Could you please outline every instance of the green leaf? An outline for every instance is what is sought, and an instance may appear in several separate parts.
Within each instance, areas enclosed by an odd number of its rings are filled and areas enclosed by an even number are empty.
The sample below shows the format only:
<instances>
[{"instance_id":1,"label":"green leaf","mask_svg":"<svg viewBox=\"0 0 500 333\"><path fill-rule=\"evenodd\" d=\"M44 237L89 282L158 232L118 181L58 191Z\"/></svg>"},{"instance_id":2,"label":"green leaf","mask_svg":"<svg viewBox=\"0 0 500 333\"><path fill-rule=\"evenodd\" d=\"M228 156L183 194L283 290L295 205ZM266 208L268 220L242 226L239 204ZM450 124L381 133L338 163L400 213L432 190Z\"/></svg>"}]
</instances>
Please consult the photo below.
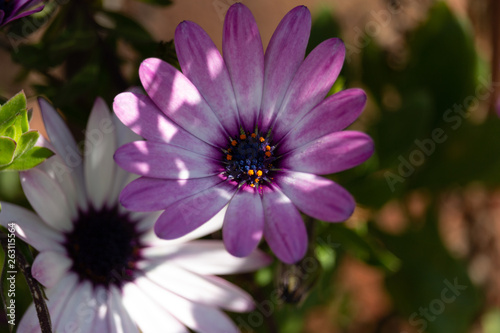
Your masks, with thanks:
<instances>
[{"instance_id":1,"label":"green leaf","mask_svg":"<svg viewBox=\"0 0 500 333\"><path fill-rule=\"evenodd\" d=\"M115 12L103 11L102 13L109 19L113 22L114 26L110 32L118 37L122 38L126 41L132 44L139 43L147 43L154 42L154 40L147 30L141 25L135 21L125 16Z\"/></svg>"},{"instance_id":2,"label":"green leaf","mask_svg":"<svg viewBox=\"0 0 500 333\"><path fill-rule=\"evenodd\" d=\"M48 149L43 147L33 147L32 149L26 152L21 156L15 159L13 163L2 169L7 170L24 171L35 167L41 163L46 159L52 156L54 153Z\"/></svg>"},{"instance_id":3,"label":"green leaf","mask_svg":"<svg viewBox=\"0 0 500 333\"><path fill-rule=\"evenodd\" d=\"M0 106L0 133L2 133L15 122L17 117L21 116L21 120L22 120L19 124L21 129L28 129L27 116L22 114L26 112L26 97L23 91L22 91L16 95L6 102L4 105Z\"/></svg>"},{"instance_id":4,"label":"green leaf","mask_svg":"<svg viewBox=\"0 0 500 333\"><path fill-rule=\"evenodd\" d=\"M314 48L327 39L340 36L341 33L339 24L335 19L330 10L322 10L317 16L312 24L310 36L308 43L307 48L306 54L309 54Z\"/></svg>"},{"instance_id":5,"label":"green leaf","mask_svg":"<svg viewBox=\"0 0 500 333\"><path fill-rule=\"evenodd\" d=\"M481 320L484 331L484 333L495 333L500 332L500 311L498 308L491 310L483 316L482 320Z\"/></svg>"},{"instance_id":6,"label":"green leaf","mask_svg":"<svg viewBox=\"0 0 500 333\"><path fill-rule=\"evenodd\" d=\"M39 137L39 132L35 130L31 130L22 134L20 138L17 142L17 148L15 152L14 158L18 158L28 151L32 148L33 148L37 141Z\"/></svg>"},{"instance_id":7,"label":"green leaf","mask_svg":"<svg viewBox=\"0 0 500 333\"><path fill-rule=\"evenodd\" d=\"M389 235L375 228L370 231L377 234L386 246L401 259L402 264L398 272L386 277L386 287L394 303L394 307L403 317L407 318L410 325L420 332L435 333L449 332L460 333L466 333L468 328L475 319L478 311L481 306L479 292L468 276L466 266L452 257L442 243L438 229L438 221L432 208L423 227L417 230L413 229L401 235Z\"/></svg>"},{"instance_id":8,"label":"green leaf","mask_svg":"<svg viewBox=\"0 0 500 333\"><path fill-rule=\"evenodd\" d=\"M17 144L14 140L8 137L0 137L0 166L10 164L13 160Z\"/></svg>"},{"instance_id":9,"label":"green leaf","mask_svg":"<svg viewBox=\"0 0 500 333\"><path fill-rule=\"evenodd\" d=\"M12 125L11 125L2 133L0 133L3 136L8 137L16 141L17 132L16 130L16 126Z\"/></svg>"},{"instance_id":10,"label":"green leaf","mask_svg":"<svg viewBox=\"0 0 500 333\"><path fill-rule=\"evenodd\" d=\"M371 237L363 234L362 230L354 230L347 228L341 224L328 224L326 230L321 233L323 235L327 235L328 242L339 245L339 251L345 251L358 259L376 267L382 268L388 272L394 272L400 267L400 261L396 256L386 249L381 246Z\"/></svg>"}]
</instances>

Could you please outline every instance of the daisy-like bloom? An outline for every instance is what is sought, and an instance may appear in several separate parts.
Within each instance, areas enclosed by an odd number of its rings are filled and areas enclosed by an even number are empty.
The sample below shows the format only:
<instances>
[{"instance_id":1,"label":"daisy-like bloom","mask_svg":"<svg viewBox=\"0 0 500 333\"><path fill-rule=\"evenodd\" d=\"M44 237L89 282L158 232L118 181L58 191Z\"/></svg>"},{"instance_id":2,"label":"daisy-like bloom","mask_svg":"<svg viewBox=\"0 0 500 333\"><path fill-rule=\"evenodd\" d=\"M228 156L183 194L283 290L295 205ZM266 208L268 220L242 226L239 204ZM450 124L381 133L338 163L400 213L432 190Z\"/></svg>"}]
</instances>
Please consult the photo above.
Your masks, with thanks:
<instances>
[{"instance_id":1,"label":"daisy-like bloom","mask_svg":"<svg viewBox=\"0 0 500 333\"><path fill-rule=\"evenodd\" d=\"M54 332L108 333L113 332L189 332L188 327L197 332L239 332L235 325L222 310L247 311L253 308L252 299L247 293L213 274L228 274L250 271L269 263L269 258L260 252L254 252L248 259L235 258L226 252L222 241L200 240L188 241L220 228L222 219L218 217L207 223L208 227L175 241L160 240L154 235L153 225L158 213L131 213L119 204L118 195L131 176L114 164L112 155L118 145L139 138L110 114L109 110L102 100L97 100L91 113L86 132L85 159L81 158L77 145L63 121L49 103L40 99L42 114L50 141L42 143L57 154L35 168L21 173L22 186L29 201L38 215L18 206L2 202L0 221L3 226L15 222L17 235L39 251L32 267L32 275L47 288L48 304ZM17 332L41 332L35 310L31 305L21 321Z\"/></svg>"},{"instance_id":2,"label":"daisy-like bloom","mask_svg":"<svg viewBox=\"0 0 500 333\"><path fill-rule=\"evenodd\" d=\"M39 12L44 9L43 0L0 0L0 27L14 20L30 15L34 13Z\"/></svg>"},{"instance_id":3,"label":"daisy-like bloom","mask_svg":"<svg viewBox=\"0 0 500 333\"><path fill-rule=\"evenodd\" d=\"M246 256L254 250L263 236L279 259L288 263L296 262L304 256L307 246L307 233L299 211L318 219L331 222L346 220L352 213L356 203L350 194L335 182L319 176L346 170L367 160L373 153L373 142L366 134L353 131L342 131L358 117L365 105L366 96L361 89L349 89L325 98L340 72L345 55L345 48L340 38L329 39L320 44L304 59L311 26L310 11L304 6L296 7L283 18L273 35L265 53L256 23L249 9L239 2L229 8L224 22L222 56L206 32L193 22L181 22L175 31L175 44L182 73L163 61L153 58L143 61L139 71L141 81L149 97L132 93L124 93L117 96L114 103L114 112L127 126L148 141L128 143L115 152L115 161L126 170L142 176L127 186L121 194L120 200L125 207L137 211L165 210L155 225L156 234L162 239L174 239L194 230L224 209L223 239L228 251L235 256Z\"/></svg>"}]
</instances>

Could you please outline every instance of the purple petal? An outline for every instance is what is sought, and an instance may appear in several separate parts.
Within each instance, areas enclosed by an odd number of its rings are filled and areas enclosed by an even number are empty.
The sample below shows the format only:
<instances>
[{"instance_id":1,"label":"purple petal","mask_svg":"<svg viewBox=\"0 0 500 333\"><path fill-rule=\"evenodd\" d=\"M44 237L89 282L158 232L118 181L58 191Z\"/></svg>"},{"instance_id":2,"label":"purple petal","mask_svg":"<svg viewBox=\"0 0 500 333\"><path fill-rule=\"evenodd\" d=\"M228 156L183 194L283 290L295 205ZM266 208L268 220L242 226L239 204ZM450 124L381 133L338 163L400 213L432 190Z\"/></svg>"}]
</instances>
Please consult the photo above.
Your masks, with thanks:
<instances>
[{"instance_id":1,"label":"purple petal","mask_svg":"<svg viewBox=\"0 0 500 333\"><path fill-rule=\"evenodd\" d=\"M283 152L287 152L317 139L330 133L342 130L351 124L360 114L365 106L367 97L363 90L354 88L342 91L330 96L323 101L305 116L282 140L280 144L280 148Z\"/></svg>"},{"instance_id":2,"label":"purple petal","mask_svg":"<svg viewBox=\"0 0 500 333\"><path fill-rule=\"evenodd\" d=\"M306 229L300 213L288 197L275 186L272 188L264 187L263 194L263 203L265 218L264 236L271 249L281 261L291 264L296 262L303 258L306 252L308 243L308 238Z\"/></svg>"},{"instance_id":3,"label":"purple petal","mask_svg":"<svg viewBox=\"0 0 500 333\"><path fill-rule=\"evenodd\" d=\"M217 161L208 158L176 146L148 141L139 141L126 144L118 149L115 153L114 157L117 164L124 169L129 172L153 178L178 179L184 179L204 177L216 174L221 171L221 167Z\"/></svg>"},{"instance_id":4,"label":"purple petal","mask_svg":"<svg viewBox=\"0 0 500 333\"><path fill-rule=\"evenodd\" d=\"M278 140L294 127L292 126L299 121L303 116L323 100L337 78L341 70L345 55L345 48L343 43L340 39L334 38L325 41L319 45L309 54L300 67L294 77L286 93L275 121L275 125L273 131L275 140Z\"/></svg>"},{"instance_id":5,"label":"purple petal","mask_svg":"<svg viewBox=\"0 0 500 333\"><path fill-rule=\"evenodd\" d=\"M229 74L223 59L219 51L206 32L199 26L193 22L185 21L179 24L175 32L175 47L182 71L187 78L196 86L220 121L231 136L239 134L238 111L234 92Z\"/></svg>"},{"instance_id":6,"label":"purple petal","mask_svg":"<svg viewBox=\"0 0 500 333\"><path fill-rule=\"evenodd\" d=\"M311 174L298 172L283 171L277 174L275 178L276 183L282 190L285 195L304 213L318 219L329 222L335 222L344 221L352 215L355 207L355 202L352 196L343 187L328 179Z\"/></svg>"},{"instance_id":7,"label":"purple petal","mask_svg":"<svg viewBox=\"0 0 500 333\"><path fill-rule=\"evenodd\" d=\"M163 114L149 97L141 94L131 93L122 93L115 97L113 107L115 113L120 120L133 131L139 135L150 141L155 141L164 142L187 149L200 154L213 157L220 156L220 152L212 146L194 136L180 127Z\"/></svg>"},{"instance_id":8,"label":"purple petal","mask_svg":"<svg viewBox=\"0 0 500 333\"><path fill-rule=\"evenodd\" d=\"M24 10L28 8L33 7L43 2L43 0L14 0L13 3L11 10L13 12L18 12L22 10Z\"/></svg>"},{"instance_id":9,"label":"purple petal","mask_svg":"<svg viewBox=\"0 0 500 333\"><path fill-rule=\"evenodd\" d=\"M23 11L29 7L33 7L38 4L42 2L42 0L39 0L35 1L27 1L25 4L22 0L14 7L10 13L10 15L15 15L10 17L7 16L7 19L1 24L3 25L18 19L41 11L44 9L44 5L42 5L38 7L28 11Z\"/></svg>"},{"instance_id":10,"label":"purple petal","mask_svg":"<svg viewBox=\"0 0 500 333\"><path fill-rule=\"evenodd\" d=\"M196 193L189 197L179 201L165 209L164 213L160 216L155 225L155 232L159 238L166 239L176 239L196 229L218 213L230 200L237 186L224 181L219 184L203 191Z\"/></svg>"},{"instance_id":11,"label":"purple petal","mask_svg":"<svg viewBox=\"0 0 500 333\"><path fill-rule=\"evenodd\" d=\"M353 131L343 131L329 134L300 147L283 156L283 159L280 165L282 168L309 173L320 174L329 174L339 172L356 166L364 162L373 154L374 146L372 139L364 133Z\"/></svg>"},{"instance_id":12,"label":"purple petal","mask_svg":"<svg viewBox=\"0 0 500 333\"><path fill-rule=\"evenodd\" d=\"M259 125L266 129L270 126L280 108L284 96L297 70L300 66L304 59L309 36L311 28L311 16L309 10L304 6L298 6L291 10L281 21L274 33L270 41L265 54L265 70L264 85L260 118Z\"/></svg>"},{"instance_id":13,"label":"purple petal","mask_svg":"<svg viewBox=\"0 0 500 333\"><path fill-rule=\"evenodd\" d=\"M229 204L225 217L223 228L223 237L224 243L228 252L237 257L246 257L256 249L262 237L264 225L264 215L261 197L257 191L247 186L241 189L232 199Z\"/></svg>"},{"instance_id":14,"label":"purple petal","mask_svg":"<svg viewBox=\"0 0 500 333\"><path fill-rule=\"evenodd\" d=\"M139 71L140 79L148 94L161 111L181 127L200 139L212 144L216 146L225 147L227 143L227 138L226 133L216 116L200 94L196 87L180 72L169 64L159 59L153 58L149 58L142 62Z\"/></svg>"},{"instance_id":15,"label":"purple petal","mask_svg":"<svg viewBox=\"0 0 500 333\"><path fill-rule=\"evenodd\" d=\"M124 188L120 196L120 202L128 209L134 211L155 211L164 209L177 201L214 186L223 180L217 176L211 176L213 177L197 178L185 180L169 179L161 179L142 177L133 181Z\"/></svg>"},{"instance_id":16,"label":"purple petal","mask_svg":"<svg viewBox=\"0 0 500 333\"><path fill-rule=\"evenodd\" d=\"M238 107L240 120L245 130L252 131L256 123L261 104L264 75L264 55L263 48L258 28L254 18L249 9L244 5L240 3L236 3L229 8L225 17L222 46L224 59L230 75L234 90Z\"/></svg>"}]
</instances>

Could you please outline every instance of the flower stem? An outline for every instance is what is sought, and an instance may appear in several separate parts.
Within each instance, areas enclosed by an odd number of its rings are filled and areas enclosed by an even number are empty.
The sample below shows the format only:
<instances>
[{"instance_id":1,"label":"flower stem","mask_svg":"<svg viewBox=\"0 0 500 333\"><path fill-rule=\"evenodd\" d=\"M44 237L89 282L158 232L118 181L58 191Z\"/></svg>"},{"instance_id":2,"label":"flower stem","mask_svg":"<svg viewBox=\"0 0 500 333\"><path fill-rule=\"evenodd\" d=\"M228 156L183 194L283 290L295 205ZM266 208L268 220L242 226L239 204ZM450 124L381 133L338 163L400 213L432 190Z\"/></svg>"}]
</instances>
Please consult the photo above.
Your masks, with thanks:
<instances>
[{"instance_id":1,"label":"flower stem","mask_svg":"<svg viewBox=\"0 0 500 333\"><path fill-rule=\"evenodd\" d=\"M49 312L44 299L44 294L38 282L33 277L31 273L31 266L23 255L21 251L16 251L16 262L17 266L26 279L29 288L32 296L39 321L41 330L42 333L52 333L52 326ZM0 237L0 242L6 257L8 252L7 236L6 238L2 232L2 237ZM3 290L1 290L2 298L2 302L6 307L3 295ZM9 327L12 331L12 327L10 324ZM3 281L3 271L2 273L2 283ZM5 259L5 266L7 262Z\"/></svg>"}]
</instances>

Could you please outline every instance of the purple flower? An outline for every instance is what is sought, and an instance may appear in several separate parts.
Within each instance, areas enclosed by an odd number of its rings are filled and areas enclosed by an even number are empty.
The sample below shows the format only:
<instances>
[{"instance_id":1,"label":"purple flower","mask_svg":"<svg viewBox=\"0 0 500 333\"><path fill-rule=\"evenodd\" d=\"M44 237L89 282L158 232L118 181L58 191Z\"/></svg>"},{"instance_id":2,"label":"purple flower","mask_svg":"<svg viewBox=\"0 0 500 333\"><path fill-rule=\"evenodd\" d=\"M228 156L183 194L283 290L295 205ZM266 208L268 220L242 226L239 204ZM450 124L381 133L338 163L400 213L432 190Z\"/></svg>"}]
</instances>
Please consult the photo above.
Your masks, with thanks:
<instances>
[{"instance_id":1,"label":"purple flower","mask_svg":"<svg viewBox=\"0 0 500 333\"><path fill-rule=\"evenodd\" d=\"M310 11L304 6L295 7L281 21L264 53L257 25L249 9L240 3L230 6L224 23L223 40L223 58L205 31L194 23L185 21L178 25L175 35L175 44L182 73L163 61L151 58L143 62L138 73L149 96L125 92L117 96L114 103L114 112L127 126L147 140L130 143L119 148L115 154L115 161L124 169L142 176L124 188L120 198L123 205L132 210L145 211L165 210L154 227L159 238L175 239L197 228L222 210L224 244L230 253L239 257L246 256L254 250L263 236L279 259L288 263L296 262L304 256L307 246L307 232L299 211L321 220L333 222L346 220L353 212L355 201L347 191L331 180L318 176L349 169L367 160L373 153L373 142L366 134L353 131L342 131L358 117L365 105L366 96L361 89L348 89L324 99L340 72L345 55L345 47L339 38L328 39L319 45L304 59L311 25Z\"/></svg>"},{"instance_id":2,"label":"purple flower","mask_svg":"<svg viewBox=\"0 0 500 333\"><path fill-rule=\"evenodd\" d=\"M35 168L20 173L23 190L36 214L22 207L3 202L0 214L0 225L15 229L16 235L39 251L31 270L33 276L47 288L48 305L54 332L108 333L129 332L155 333L160 332L188 333L187 327L197 332L238 332L237 327L222 310L241 312L252 310L254 305L251 296L239 288L216 275L251 271L269 264L269 258L258 250L246 258L237 258L228 254L220 240L194 240L221 228L216 218L181 239L166 241L154 236L153 227L159 212L143 213L129 212L118 203L118 196L123 186L136 176L119 169L113 161L112 155L118 145L140 139L111 114L104 100L97 99L87 124L84 158L80 155L79 147L62 119L49 103L40 98L40 106L50 142L41 137L39 143L57 153ZM40 332L40 325L33 304L24 315L17 332Z\"/></svg>"},{"instance_id":3,"label":"purple flower","mask_svg":"<svg viewBox=\"0 0 500 333\"><path fill-rule=\"evenodd\" d=\"M44 4L40 5L44 0L0 0L0 27L12 21L32 14L43 10Z\"/></svg>"}]
</instances>

